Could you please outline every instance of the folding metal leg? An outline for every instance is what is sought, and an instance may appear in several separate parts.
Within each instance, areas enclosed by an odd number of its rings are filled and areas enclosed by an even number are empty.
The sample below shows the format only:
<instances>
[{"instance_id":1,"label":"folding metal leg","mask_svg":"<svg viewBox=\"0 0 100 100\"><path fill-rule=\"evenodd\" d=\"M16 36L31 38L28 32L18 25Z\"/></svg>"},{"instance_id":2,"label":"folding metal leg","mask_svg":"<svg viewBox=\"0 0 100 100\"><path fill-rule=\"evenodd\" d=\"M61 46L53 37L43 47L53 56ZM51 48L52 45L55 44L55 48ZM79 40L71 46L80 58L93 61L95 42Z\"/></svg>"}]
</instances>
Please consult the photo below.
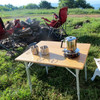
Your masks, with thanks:
<instances>
[{"instance_id":1,"label":"folding metal leg","mask_svg":"<svg viewBox=\"0 0 100 100\"><path fill-rule=\"evenodd\" d=\"M77 92L78 100L80 100L80 94L79 81L79 69L76 69L76 80Z\"/></svg>"},{"instance_id":2,"label":"folding metal leg","mask_svg":"<svg viewBox=\"0 0 100 100\"><path fill-rule=\"evenodd\" d=\"M29 63L25 62L26 70L28 80L31 93L32 93L32 86L31 82L30 73L29 69L28 64Z\"/></svg>"},{"instance_id":3,"label":"folding metal leg","mask_svg":"<svg viewBox=\"0 0 100 100\"><path fill-rule=\"evenodd\" d=\"M46 71L48 75L48 66L46 66Z\"/></svg>"},{"instance_id":4,"label":"folding metal leg","mask_svg":"<svg viewBox=\"0 0 100 100\"><path fill-rule=\"evenodd\" d=\"M76 70L76 74L73 73L70 69L66 68L72 75L76 77L76 81L77 91L78 100L80 100L80 95L79 82L79 69L74 69Z\"/></svg>"},{"instance_id":5,"label":"folding metal leg","mask_svg":"<svg viewBox=\"0 0 100 100\"><path fill-rule=\"evenodd\" d=\"M63 31L65 35L67 35L65 30L64 29L62 25L61 28Z\"/></svg>"},{"instance_id":6,"label":"folding metal leg","mask_svg":"<svg viewBox=\"0 0 100 100\"><path fill-rule=\"evenodd\" d=\"M85 62L85 81L87 81L87 67Z\"/></svg>"},{"instance_id":7,"label":"folding metal leg","mask_svg":"<svg viewBox=\"0 0 100 100\"><path fill-rule=\"evenodd\" d=\"M50 34L51 36L54 30L53 28L49 28L50 30L48 36L49 38L50 36Z\"/></svg>"},{"instance_id":8,"label":"folding metal leg","mask_svg":"<svg viewBox=\"0 0 100 100\"><path fill-rule=\"evenodd\" d=\"M1 43L0 46L8 51L10 50L3 45Z\"/></svg>"}]
</instances>

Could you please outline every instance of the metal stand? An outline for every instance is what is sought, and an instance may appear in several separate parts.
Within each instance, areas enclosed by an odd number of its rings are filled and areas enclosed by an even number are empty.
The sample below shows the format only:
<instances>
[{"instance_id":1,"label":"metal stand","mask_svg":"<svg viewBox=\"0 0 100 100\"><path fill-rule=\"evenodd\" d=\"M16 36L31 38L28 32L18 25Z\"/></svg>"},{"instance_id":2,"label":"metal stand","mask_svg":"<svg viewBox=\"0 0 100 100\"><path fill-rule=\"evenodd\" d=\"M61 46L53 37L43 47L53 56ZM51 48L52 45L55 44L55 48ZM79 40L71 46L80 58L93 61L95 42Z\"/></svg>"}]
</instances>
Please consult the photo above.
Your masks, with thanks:
<instances>
[{"instance_id":1,"label":"metal stand","mask_svg":"<svg viewBox=\"0 0 100 100\"><path fill-rule=\"evenodd\" d=\"M26 69L27 77L30 89L30 90L32 94L32 87L30 75L30 71L29 68L31 67L33 63L29 63L29 65L26 61L25 63Z\"/></svg>"},{"instance_id":2,"label":"metal stand","mask_svg":"<svg viewBox=\"0 0 100 100\"><path fill-rule=\"evenodd\" d=\"M78 100L80 100L80 94L79 81L79 69L76 69L76 80L77 92Z\"/></svg>"},{"instance_id":3,"label":"metal stand","mask_svg":"<svg viewBox=\"0 0 100 100\"><path fill-rule=\"evenodd\" d=\"M8 51L10 50L3 45L1 43L0 46Z\"/></svg>"},{"instance_id":4,"label":"metal stand","mask_svg":"<svg viewBox=\"0 0 100 100\"><path fill-rule=\"evenodd\" d=\"M70 70L69 68L66 68L73 76L76 77L77 95L78 96L78 100L80 100L80 88L79 88L79 69L76 69L76 74ZM87 79L87 72L85 67L85 78ZM46 66L46 71L48 75L48 66ZM85 66L86 67L86 66Z\"/></svg>"},{"instance_id":5,"label":"metal stand","mask_svg":"<svg viewBox=\"0 0 100 100\"><path fill-rule=\"evenodd\" d=\"M77 92L78 100L80 100L80 94L79 81L79 69L74 69L76 70L76 74L73 72L68 68L66 68L75 78L76 76L76 80ZM26 69L28 81L29 83L31 94L32 92L32 86L30 77L30 73L29 69L33 64L34 63L29 63L25 62ZM87 72L86 63L85 66L85 79L87 82ZM48 66L46 66L46 71L48 75ZM94 75L94 77L95 77L95 76Z\"/></svg>"},{"instance_id":6,"label":"metal stand","mask_svg":"<svg viewBox=\"0 0 100 100\"><path fill-rule=\"evenodd\" d=\"M66 68L72 75L76 77L76 81L77 91L78 100L80 100L80 94L79 81L79 69L76 69L76 75L68 68Z\"/></svg>"},{"instance_id":7,"label":"metal stand","mask_svg":"<svg viewBox=\"0 0 100 100\"><path fill-rule=\"evenodd\" d=\"M46 66L46 71L48 75L48 66Z\"/></svg>"},{"instance_id":8,"label":"metal stand","mask_svg":"<svg viewBox=\"0 0 100 100\"><path fill-rule=\"evenodd\" d=\"M85 65L85 81L87 81L87 71L86 62Z\"/></svg>"}]
</instances>

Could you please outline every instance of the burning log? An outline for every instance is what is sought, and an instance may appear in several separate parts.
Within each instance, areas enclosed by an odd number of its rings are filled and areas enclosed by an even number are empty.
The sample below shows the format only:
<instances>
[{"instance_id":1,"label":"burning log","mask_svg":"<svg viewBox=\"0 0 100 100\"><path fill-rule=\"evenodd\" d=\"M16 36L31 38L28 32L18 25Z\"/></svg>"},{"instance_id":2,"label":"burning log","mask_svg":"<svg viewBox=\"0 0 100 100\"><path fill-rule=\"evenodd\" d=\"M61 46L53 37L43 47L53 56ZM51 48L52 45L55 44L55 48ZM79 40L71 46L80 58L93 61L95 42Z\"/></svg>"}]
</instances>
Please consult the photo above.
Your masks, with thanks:
<instances>
[{"instance_id":1,"label":"burning log","mask_svg":"<svg viewBox=\"0 0 100 100\"><path fill-rule=\"evenodd\" d=\"M8 30L12 27L14 26L14 25L12 21L7 21L5 24L5 29Z\"/></svg>"},{"instance_id":2,"label":"burning log","mask_svg":"<svg viewBox=\"0 0 100 100\"><path fill-rule=\"evenodd\" d=\"M13 39L15 43L14 42L15 46L14 46L15 48L21 46L25 46L29 44L34 42L38 42L42 40L59 40L62 38L58 38L61 36L55 36L55 34L53 33L48 37L50 29L46 26L44 25L40 25L40 21L35 20L37 19L32 19L32 20L29 18L27 18L26 21L21 21L18 19L13 20L15 21L7 21L6 25L5 23L5 28L8 29L12 28L10 27L15 27L14 32L11 40L11 37L10 39L8 38L3 41L2 44L6 45L8 48L11 48L12 43L13 45ZM55 32L59 33L58 30L58 29L53 32Z\"/></svg>"}]
</instances>

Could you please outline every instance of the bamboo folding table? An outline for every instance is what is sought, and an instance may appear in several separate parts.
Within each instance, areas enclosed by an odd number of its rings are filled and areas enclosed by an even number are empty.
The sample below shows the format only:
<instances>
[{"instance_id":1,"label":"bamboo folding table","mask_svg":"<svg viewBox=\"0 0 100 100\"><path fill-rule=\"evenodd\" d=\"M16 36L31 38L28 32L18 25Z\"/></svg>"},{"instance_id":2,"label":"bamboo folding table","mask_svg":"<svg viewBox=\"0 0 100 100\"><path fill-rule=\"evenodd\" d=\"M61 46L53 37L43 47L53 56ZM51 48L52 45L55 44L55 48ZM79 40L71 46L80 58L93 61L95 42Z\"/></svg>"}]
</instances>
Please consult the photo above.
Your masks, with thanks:
<instances>
[{"instance_id":1,"label":"bamboo folding table","mask_svg":"<svg viewBox=\"0 0 100 100\"><path fill-rule=\"evenodd\" d=\"M31 49L29 49L25 52L19 56L14 60L19 61L24 61L25 63L27 75L28 80L30 88L31 93L32 91L32 86L30 77L30 73L29 68L34 64L32 63L37 63L41 64L50 65L62 67L65 67L70 73L76 77L76 82L77 92L78 100L80 100L80 95L79 80L79 70L83 70L83 69L85 65L85 80L87 80L87 74L86 59L89 51L90 45L91 44L85 43L77 43L77 48L81 49L80 50L80 55L78 57L71 59L65 58L63 53L64 45L61 49L60 47L61 43L60 42L50 41L41 41L37 44L38 46L39 47L45 45L47 45L49 49L49 55L45 56L42 56L40 51L38 55L33 55L31 51ZM72 72L69 68L75 69L76 71L76 73ZM46 66L46 70L48 74L48 66Z\"/></svg>"}]
</instances>

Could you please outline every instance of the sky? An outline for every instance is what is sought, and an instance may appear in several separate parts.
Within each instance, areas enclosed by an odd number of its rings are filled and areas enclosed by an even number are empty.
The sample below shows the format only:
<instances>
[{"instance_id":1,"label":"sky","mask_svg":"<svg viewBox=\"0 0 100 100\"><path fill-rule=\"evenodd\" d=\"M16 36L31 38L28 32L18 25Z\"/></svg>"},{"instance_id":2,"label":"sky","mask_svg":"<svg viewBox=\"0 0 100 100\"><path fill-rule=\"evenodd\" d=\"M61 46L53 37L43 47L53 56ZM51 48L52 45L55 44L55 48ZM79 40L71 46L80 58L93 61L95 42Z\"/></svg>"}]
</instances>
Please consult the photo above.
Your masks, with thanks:
<instances>
[{"instance_id":1,"label":"sky","mask_svg":"<svg viewBox=\"0 0 100 100\"><path fill-rule=\"evenodd\" d=\"M0 4L3 5L7 4L11 4L15 6L19 6L26 5L30 3L38 4L43 0L0 0ZM85 0L88 2L86 3L95 4L100 4L100 0ZM58 3L59 0L45 0L51 3Z\"/></svg>"}]
</instances>

